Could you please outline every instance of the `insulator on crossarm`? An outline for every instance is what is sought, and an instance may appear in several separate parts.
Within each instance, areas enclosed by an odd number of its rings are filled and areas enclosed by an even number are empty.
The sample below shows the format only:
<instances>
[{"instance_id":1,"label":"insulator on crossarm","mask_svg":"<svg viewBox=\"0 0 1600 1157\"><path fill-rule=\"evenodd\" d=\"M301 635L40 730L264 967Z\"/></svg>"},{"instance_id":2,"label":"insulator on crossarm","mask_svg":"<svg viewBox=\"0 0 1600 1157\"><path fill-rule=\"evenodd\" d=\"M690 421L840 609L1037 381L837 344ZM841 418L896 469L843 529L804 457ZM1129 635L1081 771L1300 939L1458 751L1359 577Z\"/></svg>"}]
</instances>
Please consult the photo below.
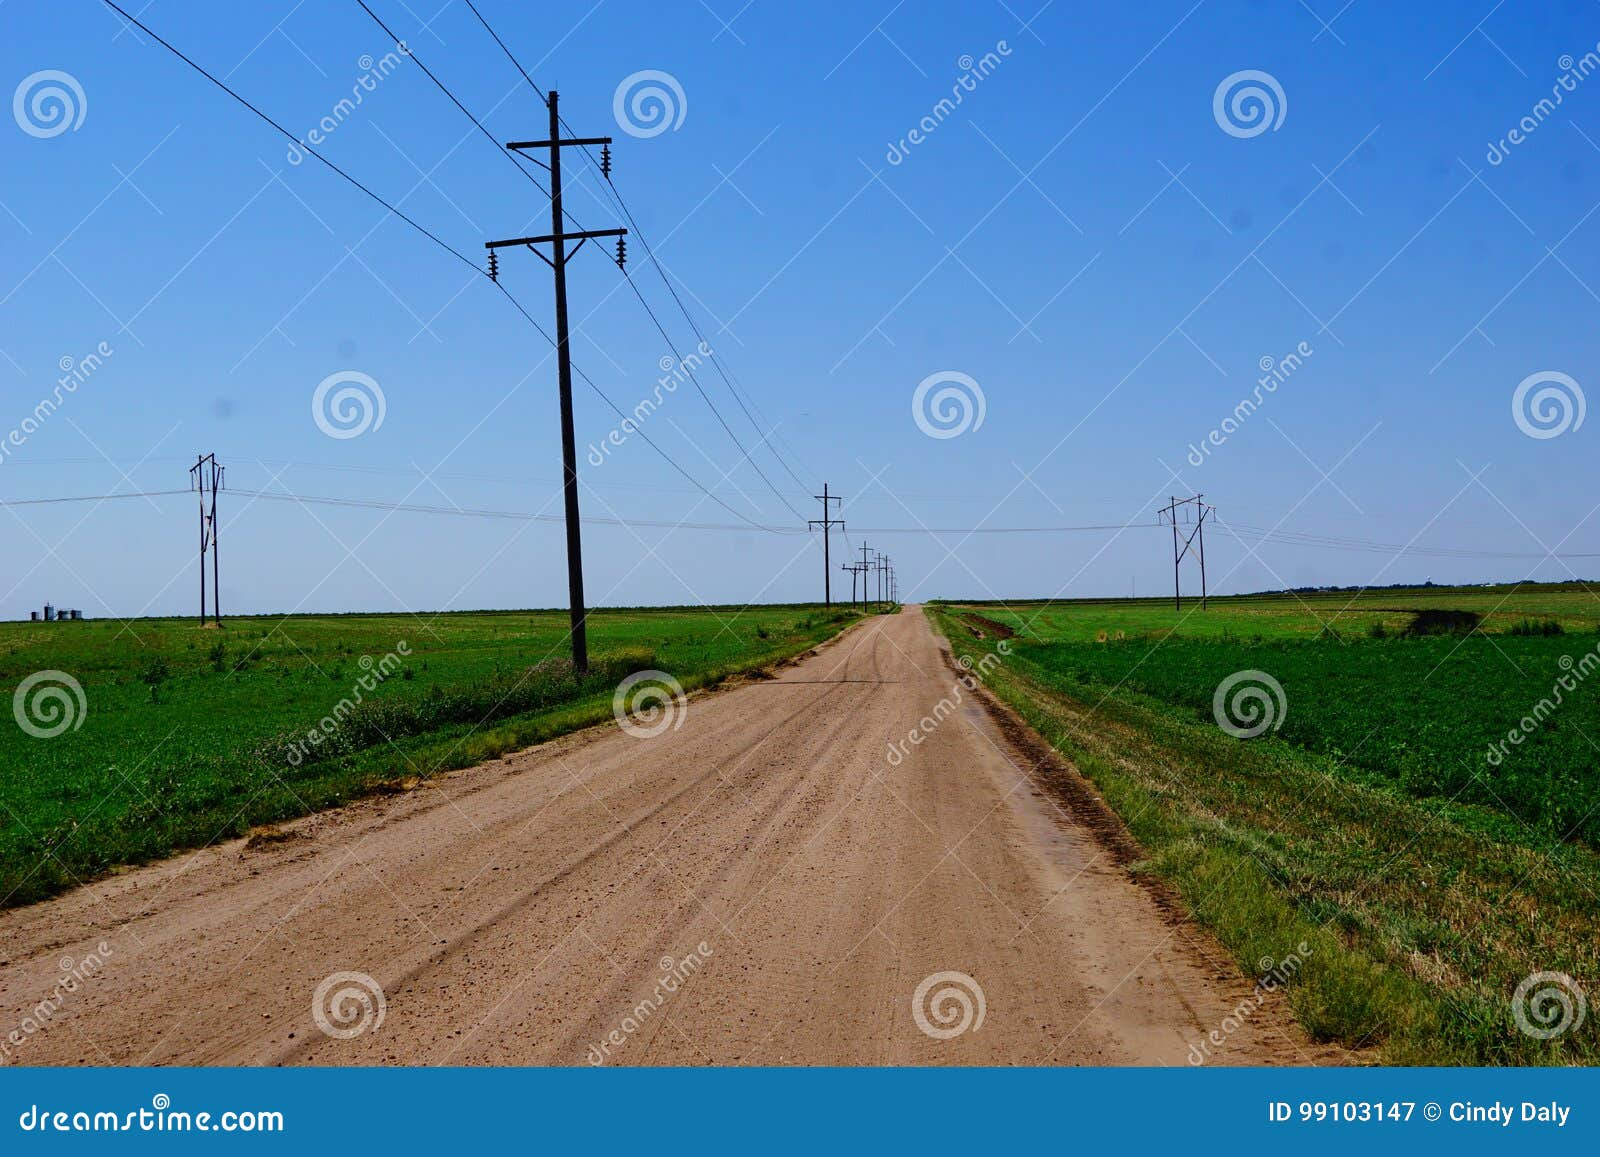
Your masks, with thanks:
<instances>
[{"instance_id":1,"label":"insulator on crossarm","mask_svg":"<svg viewBox=\"0 0 1600 1157\"><path fill-rule=\"evenodd\" d=\"M491 280L498 282L498 256L496 251L490 249L488 257L488 274Z\"/></svg>"},{"instance_id":2,"label":"insulator on crossarm","mask_svg":"<svg viewBox=\"0 0 1600 1157\"><path fill-rule=\"evenodd\" d=\"M625 266L626 256L626 248L625 237L619 236L617 240L617 246L616 261L620 269Z\"/></svg>"},{"instance_id":3,"label":"insulator on crossarm","mask_svg":"<svg viewBox=\"0 0 1600 1157\"><path fill-rule=\"evenodd\" d=\"M609 177L611 172L611 154L609 145L603 145L601 150L600 161L600 165L601 171L604 176Z\"/></svg>"}]
</instances>

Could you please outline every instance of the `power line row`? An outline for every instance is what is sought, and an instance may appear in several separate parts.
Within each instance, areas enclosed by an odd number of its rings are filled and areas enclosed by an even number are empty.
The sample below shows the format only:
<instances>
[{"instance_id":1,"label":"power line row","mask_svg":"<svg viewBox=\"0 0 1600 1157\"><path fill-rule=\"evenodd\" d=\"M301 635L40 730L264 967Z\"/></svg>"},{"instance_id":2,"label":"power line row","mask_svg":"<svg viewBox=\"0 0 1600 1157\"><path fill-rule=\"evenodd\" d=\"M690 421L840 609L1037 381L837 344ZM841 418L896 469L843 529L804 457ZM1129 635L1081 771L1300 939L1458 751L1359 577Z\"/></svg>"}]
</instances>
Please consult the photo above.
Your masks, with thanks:
<instances>
[{"instance_id":1,"label":"power line row","mask_svg":"<svg viewBox=\"0 0 1600 1157\"><path fill-rule=\"evenodd\" d=\"M1600 552L1559 552L1547 555L1540 552L1493 551L1320 537L1291 531L1259 529L1214 520L1212 531L1244 543L1477 560L1600 559ZM345 496L259 490L229 486L228 494L252 499L389 512L533 522L561 523L562 515L451 505L394 502ZM902 535L948 537L972 535L1044 535L1078 533L1116 533L1142 529L1169 530L1168 523L1136 522L1066 525L939 527L909 526L857 526L857 535ZM583 523L602 526L748 533L753 530L769 534L796 537L813 533L807 529L786 524L734 523L583 515ZM97 494L0 500L0 509L76 503L95 503L128 499L153 499L192 494L192 489L162 489Z\"/></svg>"}]
</instances>

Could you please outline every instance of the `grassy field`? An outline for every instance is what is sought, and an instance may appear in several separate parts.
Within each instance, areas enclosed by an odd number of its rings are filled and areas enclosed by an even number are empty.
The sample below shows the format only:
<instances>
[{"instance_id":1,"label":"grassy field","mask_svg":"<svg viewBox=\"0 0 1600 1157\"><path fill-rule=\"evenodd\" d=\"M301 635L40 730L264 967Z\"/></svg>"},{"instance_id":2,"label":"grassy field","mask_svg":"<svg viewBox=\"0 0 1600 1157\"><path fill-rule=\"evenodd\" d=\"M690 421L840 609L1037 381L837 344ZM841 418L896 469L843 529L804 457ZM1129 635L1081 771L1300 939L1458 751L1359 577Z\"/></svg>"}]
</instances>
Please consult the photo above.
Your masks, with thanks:
<instances>
[{"instance_id":1,"label":"grassy field","mask_svg":"<svg viewBox=\"0 0 1600 1157\"><path fill-rule=\"evenodd\" d=\"M1551 839L1579 838L1600 846L1600 777L1593 774L1600 741L1600 635L1600 596L1580 589L1540 587L1518 592L1495 588L1215 600L1203 614L1192 605L1180 613L1167 602L989 606L975 612L1019 633L1032 662L1087 695L1118 688L1191 708L1196 719L1213 722L1217 687L1235 672L1262 671L1281 688L1281 706L1274 704L1273 731L1282 739L1384 777L1418 798L1439 796L1498 808L1518 825Z\"/></svg>"},{"instance_id":2,"label":"grassy field","mask_svg":"<svg viewBox=\"0 0 1600 1157\"><path fill-rule=\"evenodd\" d=\"M1532 973L1565 973L1600 993L1600 747L1600 599L1579 588L1530 587L1519 590L1483 588L1216 600L1203 615L1150 601L940 606L935 616L958 650L976 659L1010 631L1009 654L989 683L1095 783L1149 853L1143 868L1165 878L1235 953L1247 975L1306 940L1318 948L1289 988L1289 1000L1312 1033L1399 1063L1600 1063L1594 1018L1546 1041L1519 1030L1512 994ZM1283 689L1280 697L1254 675L1224 696L1221 727L1214 698L1219 685L1240 671L1265 673ZM1234 698L1239 686L1267 688L1254 704Z\"/></svg>"},{"instance_id":3,"label":"grassy field","mask_svg":"<svg viewBox=\"0 0 1600 1157\"><path fill-rule=\"evenodd\" d=\"M612 716L612 695L624 675L659 668L688 690L801 652L853 622L854 613L815 605L596 611L589 620L591 675L575 680L568 661L565 611L232 619L221 629L201 629L191 620L0 624L0 684L13 690L13 715L0 735L0 904L27 903L124 864L141 862L446 769L470 765ZM22 687L38 672L63 672L82 688L82 700L54 674Z\"/></svg>"}]
</instances>

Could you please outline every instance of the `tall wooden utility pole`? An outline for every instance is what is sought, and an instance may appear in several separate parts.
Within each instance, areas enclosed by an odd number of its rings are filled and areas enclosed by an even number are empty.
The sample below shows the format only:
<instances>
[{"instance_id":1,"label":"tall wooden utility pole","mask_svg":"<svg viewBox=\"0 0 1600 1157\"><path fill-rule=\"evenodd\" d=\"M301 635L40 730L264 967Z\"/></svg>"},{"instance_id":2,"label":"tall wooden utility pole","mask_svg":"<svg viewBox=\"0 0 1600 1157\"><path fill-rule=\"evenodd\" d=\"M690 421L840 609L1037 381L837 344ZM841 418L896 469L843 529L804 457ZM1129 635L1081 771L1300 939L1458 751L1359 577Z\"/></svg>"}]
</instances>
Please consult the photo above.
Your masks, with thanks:
<instances>
[{"instance_id":1,"label":"tall wooden utility pole","mask_svg":"<svg viewBox=\"0 0 1600 1157\"><path fill-rule=\"evenodd\" d=\"M834 524L844 528L844 520L832 520L829 503L842 503L840 496L831 496L828 492L828 485L825 481L823 494L812 496L822 502L823 519L817 520L810 520L808 526L813 528L819 526L823 529L824 539L825 606L831 607L831 572L830 549L830 529Z\"/></svg>"},{"instance_id":2,"label":"tall wooden utility pole","mask_svg":"<svg viewBox=\"0 0 1600 1157\"><path fill-rule=\"evenodd\" d=\"M563 465L563 483L573 666L578 675L587 672L586 612L583 585L566 280L566 264L590 238L618 237L616 261L620 268L625 260L624 229L564 232L561 150L565 146L607 145L602 161L608 169L610 137L561 138L557 91L551 90L546 101L549 115L549 140L507 143L506 148L517 151L548 149L551 184L551 235L488 241L490 276L498 278L497 250L502 247L525 246L549 264L554 272L556 337ZM552 254L548 257L535 247L538 243L550 243ZM569 253L565 244L573 239L579 242Z\"/></svg>"}]
</instances>

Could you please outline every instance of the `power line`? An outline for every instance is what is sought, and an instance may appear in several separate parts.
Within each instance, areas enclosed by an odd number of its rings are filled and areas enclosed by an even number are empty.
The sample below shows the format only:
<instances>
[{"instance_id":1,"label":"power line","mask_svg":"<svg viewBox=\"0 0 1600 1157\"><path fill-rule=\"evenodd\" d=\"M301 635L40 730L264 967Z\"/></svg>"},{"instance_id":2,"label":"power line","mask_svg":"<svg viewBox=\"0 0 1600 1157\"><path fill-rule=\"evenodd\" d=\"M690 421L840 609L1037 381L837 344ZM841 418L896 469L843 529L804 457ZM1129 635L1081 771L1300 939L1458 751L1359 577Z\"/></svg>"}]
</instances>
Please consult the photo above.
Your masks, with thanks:
<instances>
[{"instance_id":1,"label":"power line","mask_svg":"<svg viewBox=\"0 0 1600 1157\"><path fill-rule=\"evenodd\" d=\"M1295 532L1241 533L1241 527L1216 521L1214 530L1238 541L1335 550L1474 560L1580 560L1600 558L1600 552L1563 552L1547 555L1540 552L1491 551L1381 543L1361 540L1321 540ZM230 493L245 498L406 513L557 523L564 521L559 515L490 509L391 502L350 497L230 488ZM1140 522L1112 524L979 527L857 527L861 535L935 535L939 536L1092 533L1107 533L1141 529L1168 530L1166 523ZM586 525L748 533L753 530L775 535L800 536L811 531L787 524L731 523L583 516ZM0 509L130 499L150 499L193 494L192 489L176 490L124 491L115 493L0 500Z\"/></svg>"},{"instance_id":2,"label":"power line","mask_svg":"<svg viewBox=\"0 0 1600 1157\"><path fill-rule=\"evenodd\" d=\"M26 499L0 500L0 508L24 507L39 505L65 504L87 502L99 502L135 498L147 499L192 493L192 488L181 490L138 491L128 491L109 494L36 498Z\"/></svg>"},{"instance_id":3,"label":"power line","mask_svg":"<svg viewBox=\"0 0 1600 1157\"><path fill-rule=\"evenodd\" d=\"M525 167L520 156L513 152L501 148L500 142L484 125L426 65L408 45L406 54L423 72L427 77L477 128L489 141L496 151L507 157L511 164L547 196L549 192L533 173ZM364 0L355 0L358 4L386 35L398 45L401 41Z\"/></svg>"},{"instance_id":4,"label":"power line","mask_svg":"<svg viewBox=\"0 0 1600 1157\"><path fill-rule=\"evenodd\" d=\"M644 247L647 257L703 347L710 348L710 344L679 295L656 255L610 174L608 165L597 165L611 193L638 241ZM752 415L730 370L725 367L725 358L719 355L713 357L713 364L761 440L766 443L773 456L796 483L805 489L808 485L801 479L777 451L778 434L775 426L762 415L768 429L768 433L763 433L760 425ZM507 45L471 0L467 0L467 6L525 81L541 99L546 99L545 94ZM665 337L665 330L648 305L640 291L629 276L630 285ZM595 159L586 145L584 151L593 165ZM760 473L753 460L751 465ZM800 517L791 505L791 511ZM669 347L673 344L668 338Z\"/></svg>"},{"instance_id":5,"label":"power line","mask_svg":"<svg viewBox=\"0 0 1600 1157\"><path fill-rule=\"evenodd\" d=\"M309 154L436 245L478 273L484 273L479 265L383 198L345 170L309 146L303 144L278 122L159 35L113 0L102 0L106 5L266 123L305 153ZM702 484L643 431L638 430L639 437L702 493L731 514L755 526L754 522L725 502ZM555 341L507 289L495 282L491 282L535 330L554 347ZM577 373L619 418L627 419L628 415L610 399L581 368L574 367Z\"/></svg>"},{"instance_id":6,"label":"power line","mask_svg":"<svg viewBox=\"0 0 1600 1157\"><path fill-rule=\"evenodd\" d=\"M695 376L687 360L679 351L653 309L624 269L625 279L678 363L739 451L783 505L799 520L805 517L780 493L743 445ZM537 187L546 196L559 200L524 164L519 151L508 147L502 148L501 143L439 77L413 52L407 53L434 85L466 116L497 152L506 156L519 172ZM387 36L398 43L398 39L392 31L364 0L355 1ZM592 236L563 204L556 210L560 218L571 221L575 229ZM494 258L491 254L491 278L494 277ZM588 143L580 141L581 147L588 153ZM564 226L557 222L557 232L564 232ZM533 160L548 170L552 166ZM710 349L702 336L701 346ZM558 124L565 125L558 113ZM540 93L549 105L549 97ZM552 172L552 184L556 178ZM609 235L610 231L599 231Z\"/></svg>"},{"instance_id":7,"label":"power line","mask_svg":"<svg viewBox=\"0 0 1600 1157\"><path fill-rule=\"evenodd\" d=\"M677 361L743 457L748 460L764 482L797 519L804 517L775 487L740 441L695 376L653 309L624 268L624 277ZM553 193L526 168L517 150L502 147L500 142L437 75L431 71L413 51L410 56L433 84L464 114L499 153L508 157L517 170L548 197ZM364 0L355 0L389 38L399 41L393 32ZM581 223L563 205L558 211L562 218L571 221L577 230L584 231ZM541 97L549 104L549 97L542 93ZM587 153L588 145L583 143L582 148ZM565 125L564 119L558 119L558 124ZM709 348L702 337L702 345Z\"/></svg>"}]
</instances>

